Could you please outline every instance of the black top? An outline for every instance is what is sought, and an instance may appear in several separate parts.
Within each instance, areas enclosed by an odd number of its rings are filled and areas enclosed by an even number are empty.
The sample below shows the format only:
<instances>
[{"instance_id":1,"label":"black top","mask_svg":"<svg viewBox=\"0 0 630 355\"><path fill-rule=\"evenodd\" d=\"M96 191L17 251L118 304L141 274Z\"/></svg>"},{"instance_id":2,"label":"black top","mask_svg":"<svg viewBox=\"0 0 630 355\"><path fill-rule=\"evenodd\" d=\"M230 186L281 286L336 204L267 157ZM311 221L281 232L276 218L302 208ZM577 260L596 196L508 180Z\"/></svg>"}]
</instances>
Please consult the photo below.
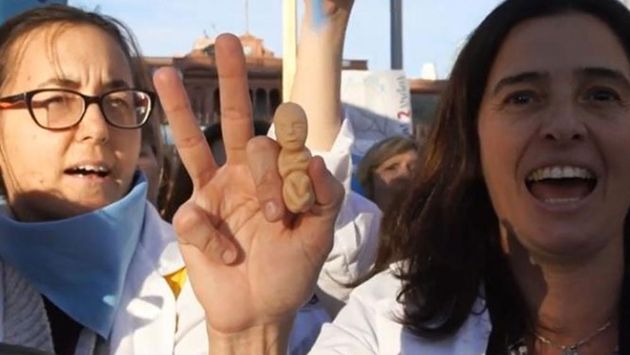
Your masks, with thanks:
<instances>
[{"instance_id":1,"label":"black top","mask_svg":"<svg viewBox=\"0 0 630 355\"><path fill-rule=\"evenodd\" d=\"M47 314L50 324L55 353L58 355L74 355L82 327L78 322L71 318L45 297L43 297Z\"/></svg>"}]
</instances>

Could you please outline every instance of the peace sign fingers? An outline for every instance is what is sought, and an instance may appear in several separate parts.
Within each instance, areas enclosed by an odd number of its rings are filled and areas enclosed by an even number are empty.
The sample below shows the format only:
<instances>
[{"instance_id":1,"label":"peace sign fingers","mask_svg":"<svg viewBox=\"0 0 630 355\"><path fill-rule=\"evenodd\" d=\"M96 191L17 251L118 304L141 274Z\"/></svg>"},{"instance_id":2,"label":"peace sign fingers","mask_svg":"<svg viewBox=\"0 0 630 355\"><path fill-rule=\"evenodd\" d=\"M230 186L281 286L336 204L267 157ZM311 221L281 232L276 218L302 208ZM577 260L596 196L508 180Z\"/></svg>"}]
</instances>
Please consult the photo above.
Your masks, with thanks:
<instances>
[{"instance_id":1,"label":"peace sign fingers","mask_svg":"<svg viewBox=\"0 0 630 355\"><path fill-rule=\"evenodd\" d=\"M171 129L179 155L193 183L195 189L206 184L212 177L216 171L217 167L207 142L199 126L191 109L185 89L175 68L159 68L154 75L154 84L158 93Z\"/></svg>"}]
</instances>

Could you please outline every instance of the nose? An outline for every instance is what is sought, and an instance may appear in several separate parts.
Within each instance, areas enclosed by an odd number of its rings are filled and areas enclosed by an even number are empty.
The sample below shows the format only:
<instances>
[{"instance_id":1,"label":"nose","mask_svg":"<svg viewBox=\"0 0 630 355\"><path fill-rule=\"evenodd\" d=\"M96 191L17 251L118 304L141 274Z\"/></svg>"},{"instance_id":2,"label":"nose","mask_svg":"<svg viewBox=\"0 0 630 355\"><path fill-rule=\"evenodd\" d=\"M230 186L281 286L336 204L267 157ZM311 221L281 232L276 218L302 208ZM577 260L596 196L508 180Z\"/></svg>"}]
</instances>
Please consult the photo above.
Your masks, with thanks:
<instances>
[{"instance_id":1,"label":"nose","mask_svg":"<svg viewBox=\"0 0 630 355\"><path fill-rule=\"evenodd\" d=\"M556 108L549 111L544 118L541 130L541 134L545 140L561 143L566 143L576 141L582 141L586 137L587 131L583 118L579 109L570 103L559 105Z\"/></svg>"},{"instance_id":2,"label":"nose","mask_svg":"<svg viewBox=\"0 0 630 355\"><path fill-rule=\"evenodd\" d=\"M93 140L99 143L106 143L109 139L109 126L98 104L92 103L87 106L84 116L78 126L77 135L76 133L77 140L82 141Z\"/></svg>"}]
</instances>

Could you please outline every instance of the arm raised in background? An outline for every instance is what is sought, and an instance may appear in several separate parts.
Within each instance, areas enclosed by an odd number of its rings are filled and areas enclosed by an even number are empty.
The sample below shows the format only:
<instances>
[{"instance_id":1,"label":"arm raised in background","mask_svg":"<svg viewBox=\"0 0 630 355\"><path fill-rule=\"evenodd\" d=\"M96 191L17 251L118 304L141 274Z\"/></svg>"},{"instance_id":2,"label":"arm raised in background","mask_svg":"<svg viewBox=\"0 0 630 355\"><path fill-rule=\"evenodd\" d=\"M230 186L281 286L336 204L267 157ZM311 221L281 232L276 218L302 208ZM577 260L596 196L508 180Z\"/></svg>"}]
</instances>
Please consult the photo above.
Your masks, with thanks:
<instances>
[{"instance_id":1,"label":"arm raised in background","mask_svg":"<svg viewBox=\"0 0 630 355\"><path fill-rule=\"evenodd\" d=\"M176 147L193 183L193 195L175 214L174 225L193 289L206 314L211 354L285 354L287 341L295 313L311 296L317 275L332 244L333 225L343 196L343 187L326 169L321 158L312 158L307 168L315 196L315 204L309 211L298 214L288 214L282 200L282 184L277 165L279 148L276 142L266 137L253 138L251 110L243 50L237 37L222 34L215 43L221 100L222 129L227 159L225 166L218 167L191 110L183 85L175 70L169 68L157 70L154 81L172 130Z\"/></svg>"},{"instance_id":2,"label":"arm raised in background","mask_svg":"<svg viewBox=\"0 0 630 355\"><path fill-rule=\"evenodd\" d=\"M306 144L308 148L323 151L330 150L340 129L342 120L342 113L340 93L342 56L345 34L354 0L305 0L305 11L300 34L297 62L297 68L291 94L291 100L301 106L306 113L308 118L309 132ZM321 4L324 20L317 19L317 11L313 7Z\"/></svg>"}]
</instances>

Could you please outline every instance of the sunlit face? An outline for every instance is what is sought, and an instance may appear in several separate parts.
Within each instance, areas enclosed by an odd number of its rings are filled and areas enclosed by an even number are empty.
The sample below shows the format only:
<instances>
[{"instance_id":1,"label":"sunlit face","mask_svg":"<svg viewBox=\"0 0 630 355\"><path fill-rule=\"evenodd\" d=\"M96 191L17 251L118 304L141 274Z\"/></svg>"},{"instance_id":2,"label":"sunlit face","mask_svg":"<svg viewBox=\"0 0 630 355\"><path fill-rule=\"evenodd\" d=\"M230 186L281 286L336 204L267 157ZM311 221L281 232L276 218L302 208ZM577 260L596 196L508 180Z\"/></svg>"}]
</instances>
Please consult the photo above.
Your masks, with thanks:
<instances>
[{"instance_id":1,"label":"sunlit face","mask_svg":"<svg viewBox=\"0 0 630 355\"><path fill-rule=\"evenodd\" d=\"M128 192L137 163L140 147L141 129L123 130L108 125L97 105L93 104L88 107L81 124L62 131L50 131L37 126L23 106L0 111L0 166L12 209L18 218L24 220L43 220L69 217L105 206L121 198ZM20 56L12 70L13 76L3 89L1 95L8 96L39 88L63 88L75 90L87 95L98 95L115 88L134 87L130 66L118 44L106 33L93 26L67 26L51 25L45 29L30 33L16 46L23 51L14 53Z\"/></svg>"},{"instance_id":2,"label":"sunlit face","mask_svg":"<svg viewBox=\"0 0 630 355\"><path fill-rule=\"evenodd\" d=\"M410 150L403 153L395 155L386 160L375 169L373 178L374 194L374 202L382 209L386 208L395 196L398 193L409 187L410 179L418 156L416 150Z\"/></svg>"},{"instance_id":3,"label":"sunlit face","mask_svg":"<svg viewBox=\"0 0 630 355\"><path fill-rule=\"evenodd\" d=\"M629 61L620 43L608 27L596 18L581 13L569 13L561 15L530 20L515 27L502 45L491 71L480 110L478 126L483 172L496 213L505 226L510 225L519 241L531 252L544 256L584 256L610 245L620 245L625 219L630 203L630 74Z\"/></svg>"},{"instance_id":4,"label":"sunlit face","mask_svg":"<svg viewBox=\"0 0 630 355\"><path fill-rule=\"evenodd\" d=\"M299 117L295 117L283 117L274 121L278 141L283 147L291 149L299 149L303 148L307 137L307 123L305 119Z\"/></svg>"}]
</instances>

